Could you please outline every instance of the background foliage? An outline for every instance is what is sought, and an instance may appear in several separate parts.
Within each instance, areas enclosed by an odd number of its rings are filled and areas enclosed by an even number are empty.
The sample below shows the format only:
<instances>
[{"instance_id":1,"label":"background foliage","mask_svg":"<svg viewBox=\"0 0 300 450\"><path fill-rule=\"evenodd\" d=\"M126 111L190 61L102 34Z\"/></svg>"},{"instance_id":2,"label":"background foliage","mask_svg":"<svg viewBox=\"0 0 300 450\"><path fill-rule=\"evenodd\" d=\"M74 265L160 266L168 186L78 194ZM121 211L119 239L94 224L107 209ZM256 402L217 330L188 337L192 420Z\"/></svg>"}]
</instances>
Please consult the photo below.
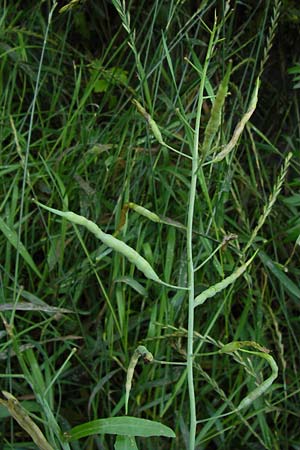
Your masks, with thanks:
<instances>
[{"instance_id":1,"label":"background foliage","mask_svg":"<svg viewBox=\"0 0 300 450\"><path fill-rule=\"evenodd\" d=\"M196 196L194 248L198 293L229 275L242 261L243 251L264 212L268 213L250 248L260 250L247 274L196 311L195 341L202 344L195 361L198 420L197 445L199 449L265 448L296 449L300 448L299 422L299 262L300 208L299 143L300 137L299 84L299 8L296 2L265 1L127 2L132 34L128 34L112 2L87 0L59 13L60 3L52 15L38 86L37 79L51 2L2 2L0 29L1 199L0 207L1 297L0 365L3 389L12 392L32 414L53 446L61 449L56 426L66 429L86 421L124 414L125 372L135 348L142 343L152 352L156 360L182 363L186 360L187 305L185 292L168 289L149 281L120 255L109 250L85 230L38 209L32 198L58 209L71 210L96 222L104 231L117 236L141 253L168 284L186 284L185 230L150 221L129 209L124 221L127 202L142 205L162 217L186 225L191 167L188 159L160 145L131 100L136 97L159 125L164 140L178 151L190 154L190 126L194 125L199 84L211 28L216 14L219 33L205 86L206 94L201 125L201 139L210 116L212 100L231 60L233 68L219 132L214 140L212 152L228 142L238 121L246 111L257 77L261 76L258 106L237 147L221 164L203 166L203 179ZM140 440L144 448L184 449L187 443L189 408L184 366L156 364L137 366L130 401L130 415L160 421L176 430L176 439L154 438ZM200 354L217 350L219 344L236 340L252 340L271 350L280 368L279 377L265 397L257 400L245 416L233 415L218 420L221 405L227 412L228 399L237 405L244 395L262 381L268 369L254 359ZM24 431L11 421L6 408L1 406L1 449L36 449ZM92 436L72 444L72 449L114 448L110 437ZM283 187L278 185L282 163L290 151L293 155ZM37 104L30 123L34 94ZM223 239L230 234L236 235L228 242Z\"/></svg>"}]
</instances>

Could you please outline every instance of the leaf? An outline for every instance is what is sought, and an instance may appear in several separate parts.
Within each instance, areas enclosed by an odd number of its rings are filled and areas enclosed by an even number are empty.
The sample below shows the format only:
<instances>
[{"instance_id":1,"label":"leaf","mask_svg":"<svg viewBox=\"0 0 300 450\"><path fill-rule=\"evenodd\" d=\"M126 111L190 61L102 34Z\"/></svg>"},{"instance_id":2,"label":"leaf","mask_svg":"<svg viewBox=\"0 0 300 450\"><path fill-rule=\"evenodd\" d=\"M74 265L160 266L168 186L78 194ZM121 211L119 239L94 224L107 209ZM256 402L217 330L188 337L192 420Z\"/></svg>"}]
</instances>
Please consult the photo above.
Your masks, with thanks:
<instances>
[{"instance_id":1,"label":"leaf","mask_svg":"<svg viewBox=\"0 0 300 450\"><path fill-rule=\"evenodd\" d=\"M116 441L114 447L115 450L138 450L138 448L135 441L135 438L131 436L117 436Z\"/></svg>"},{"instance_id":2,"label":"leaf","mask_svg":"<svg viewBox=\"0 0 300 450\"><path fill-rule=\"evenodd\" d=\"M23 311L41 311L49 313L73 313L73 311L68 309L56 307L51 306L46 304L44 305L36 305L32 303L26 302L18 302L17 304L13 303L4 303L0 304L0 311L10 311L14 310Z\"/></svg>"},{"instance_id":3,"label":"leaf","mask_svg":"<svg viewBox=\"0 0 300 450\"><path fill-rule=\"evenodd\" d=\"M299 299L300 299L300 290L298 286L280 269L276 266L272 259L267 256L267 254L260 250L259 255L259 256L264 265L269 269L278 280L281 284L283 288L291 294Z\"/></svg>"},{"instance_id":4,"label":"leaf","mask_svg":"<svg viewBox=\"0 0 300 450\"><path fill-rule=\"evenodd\" d=\"M12 246L18 251L25 261L40 278L42 278L42 276L35 263L25 247L22 243L23 242L18 242L18 236L16 232L7 225L1 217L0 218L0 229Z\"/></svg>"},{"instance_id":5,"label":"leaf","mask_svg":"<svg viewBox=\"0 0 300 450\"><path fill-rule=\"evenodd\" d=\"M99 93L106 92L109 86L109 85L108 81L104 80L105 79L100 79L94 83L94 91L95 93Z\"/></svg>"},{"instance_id":6,"label":"leaf","mask_svg":"<svg viewBox=\"0 0 300 450\"><path fill-rule=\"evenodd\" d=\"M127 284L129 286L137 292L142 296L144 297L148 297L148 293L146 289L137 281L133 278L129 276L121 276L123 277L119 277L113 281L115 283L119 282Z\"/></svg>"},{"instance_id":7,"label":"leaf","mask_svg":"<svg viewBox=\"0 0 300 450\"><path fill-rule=\"evenodd\" d=\"M300 206L300 194L298 193L297 193L293 195L288 197L282 198L282 202L287 205L289 206L293 206L295 207Z\"/></svg>"},{"instance_id":8,"label":"leaf","mask_svg":"<svg viewBox=\"0 0 300 450\"><path fill-rule=\"evenodd\" d=\"M172 438L176 437L174 431L170 428L158 422L149 420L132 417L124 417L123 416L111 418L94 420L75 427L64 434L66 441L73 441L84 437L97 434L109 434L127 436L138 436L142 437L161 436Z\"/></svg>"}]
</instances>

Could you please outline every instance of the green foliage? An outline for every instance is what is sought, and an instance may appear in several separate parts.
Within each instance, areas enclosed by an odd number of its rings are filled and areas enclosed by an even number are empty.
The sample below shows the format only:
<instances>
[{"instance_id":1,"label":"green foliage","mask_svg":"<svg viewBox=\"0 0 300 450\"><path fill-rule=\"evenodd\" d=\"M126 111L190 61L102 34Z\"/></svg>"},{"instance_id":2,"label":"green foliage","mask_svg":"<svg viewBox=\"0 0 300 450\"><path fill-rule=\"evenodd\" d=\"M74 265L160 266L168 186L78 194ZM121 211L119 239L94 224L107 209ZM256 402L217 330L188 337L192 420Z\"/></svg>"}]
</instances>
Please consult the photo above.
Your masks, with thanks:
<instances>
[{"instance_id":1,"label":"green foliage","mask_svg":"<svg viewBox=\"0 0 300 450\"><path fill-rule=\"evenodd\" d=\"M99 434L110 434L122 436L138 436L143 437L162 436L172 438L176 437L175 436L174 432L169 428L157 422L128 416L126 417L116 417L108 419L101 419L86 423L75 427L66 433L65 434L65 438L69 441L73 441L90 435Z\"/></svg>"},{"instance_id":2,"label":"green foliage","mask_svg":"<svg viewBox=\"0 0 300 450\"><path fill-rule=\"evenodd\" d=\"M3 326L0 335L0 372L3 394L0 403L2 423L0 445L4 450L33 447L63 449L184 449L187 445L199 449L264 448L273 450L295 448L299 445L298 409L300 387L297 369L299 365L299 262L300 211L298 65L293 45L299 34L285 34L289 5L294 16L297 2L256 2L252 8L245 2L198 2L198 9L189 2L102 2L73 0L59 6L54 2L3 2L0 28L1 201L0 206L0 315ZM129 416L123 415L130 394ZM289 29L297 30L297 19Z\"/></svg>"}]
</instances>

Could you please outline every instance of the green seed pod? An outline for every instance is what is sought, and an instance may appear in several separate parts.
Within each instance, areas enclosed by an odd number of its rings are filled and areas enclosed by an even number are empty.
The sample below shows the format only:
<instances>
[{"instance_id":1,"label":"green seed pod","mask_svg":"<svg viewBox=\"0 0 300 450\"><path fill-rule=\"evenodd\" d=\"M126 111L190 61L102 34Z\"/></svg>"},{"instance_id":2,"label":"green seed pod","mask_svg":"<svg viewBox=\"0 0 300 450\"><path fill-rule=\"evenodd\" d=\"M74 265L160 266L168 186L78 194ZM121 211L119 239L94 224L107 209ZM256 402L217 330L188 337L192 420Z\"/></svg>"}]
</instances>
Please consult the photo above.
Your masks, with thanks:
<instances>
[{"instance_id":1,"label":"green seed pod","mask_svg":"<svg viewBox=\"0 0 300 450\"><path fill-rule=\"evenodd\" d=\"M75 224L84 226L106 245L121 254L125 257L139 269L148 278L152 280L157 282L162 283L162 282L154 270L148 262L137 252L132 248L122 241L109 234L105 233L93 222L80 215L69 211L65 212L52 208L46 206L37 202L36 203L40 206L45 209L70 221Z\"/></svg>"},{"instance_id":2,"label":"green seed pod","mask_svg":"<svg viewBox=\"0 0 300 450\"><path fill-rule=\"evenodd\" d=\"M268 378L256 388L247 395L240 403L237 408L237 411L247 407L267 391L267 390L272 384L278 375L278 367L275 361L270 354L254 352L248 352L261 357L267 360L272 370L272 375Z\"/></svg>"},{"instance_id":3,"label":"green seed pod","mask_svg":"<svg viewBox=\"0 0 300 450\"><path fill-rule=\"evenodd\" d=\"M130 209L132 209L139 214L145 217L154 222L156 222L158 223L162 222L159 216L156 214L147 209L142 206L136 204L132 202L130 202L127 204Z\"/></svg>"},{"instance_id":4,"label":"green seed pod","mask_svg":"<svg viewBox=\"0 0 300 450\"><path fill-rule=\"evenodd\" d=\"M27 411L23 408L19 402L11 393L4 391L1 392L7 400L0 399L0 404L6 407L11 415L18 423L30 436L39 449L44 450L54 450L52 446L48 443L45 437L40 429L36 424L30 417Z\"/></svg>"},{"instance_id":5,"label":"green seed pod","mask_svg":"<svg viewBox=\"0 0 300 450\"><path fill-rule=\"evenodd\" d=\"M197 296L194 301L194 307L202 304L209 298L213 297L234 282L245 272L247 268L251 263L258 252L258 249L249 260L241 266L234 272L220 282L210 287Z\"/></svg>"},{"instance_id":6,"label":"green seed pod","mask_svg":"<svg viewBox=\"0 0 300 450\"><path fill-rule=\"evenodd\" d=\"M203 159L209 153L214 138L221 124L222 110L228 90L228 86L231 72L232 63L231 60L228 66L224 77L219 86L211 111L210 118L204 132L204 140L202 145Z\"/></svg>"},{"instance_id":7,"label":"green seed pod","mask_svg":"<svg viewBox=\"0 0 300 450\"><path fill-rule=\"evenodd\" d=\"M128 413L128 404L130 391L131 391L133 375L134 375L134 370L138 361L140 357L142 357L145 364L146 363L147 364L152 362L153 360L153 356L151 352L149 352L145 346L138 346L134 352L131 358L130 363L128 367L125 388L126 388L125 399L125 410L126 416Z\"/></svg>"},{"instance_id":8,"label":"green seed pod","mask_svg":"<svg viewBox=\"0 0 300 450\"><path fill-rule=\"evenodd\" d=\"M149 125L153 133L153 134L157 140L161 145L164 145L164 142L160 131L159 128L154 120L151 116L142 106L138 101L134 99L132 101L137 108L137 109L144 118L145 118Z\"/></svg>"},{"instance_id":9,"label":"green seed pod","mask_svg":"<svg viewBox=\"0 0 300 450\"><path fill-rule=\"evenodd\" d=\"M216 157L212 162L214 163L223 160L231 151L237 143L240 136L243 131L246 124L250 119L256 108L257 103L258 99L258 93L261 80L257 79L250 103L247 112L243 116L240 121L237 125L235 129L232 137L228 143L220 153Z\"/></svg>"}]
</instances>

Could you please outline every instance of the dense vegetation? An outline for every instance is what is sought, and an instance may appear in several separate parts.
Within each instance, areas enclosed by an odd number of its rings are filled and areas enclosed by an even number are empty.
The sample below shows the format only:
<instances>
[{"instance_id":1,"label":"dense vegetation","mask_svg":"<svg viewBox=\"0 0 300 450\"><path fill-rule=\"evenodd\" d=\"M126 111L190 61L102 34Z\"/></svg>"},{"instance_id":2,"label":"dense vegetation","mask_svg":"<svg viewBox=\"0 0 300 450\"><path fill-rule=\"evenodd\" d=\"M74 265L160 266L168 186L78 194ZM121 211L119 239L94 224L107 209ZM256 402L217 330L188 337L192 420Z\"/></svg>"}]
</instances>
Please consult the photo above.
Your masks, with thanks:
<instances>
[{"instance_id":1,"label":"dense vegetation","mask_svg":"<svg viewBox=\"0 0 300 450\"><path fill-rule=\"evenodd\" d=\"M300 214L300 111L298 101L300 70L299 40L300 12L297 2L289 1L130 1L78 1L55 3L47 2L2 2L0 30L1 147L0 158L1 190L0 230L1 262L1 313L0 368L2 382L0 447L4 449L135 449L300 449L299 396ZM89 421L123 416L116 432L140 435L143 422L126 422L125 409L128 400L128 416L154 421L144 426L154 437L117 437L108 429L117 422L101 422L103 430L83 433L81 439L72 439L72 428ZM89 222L45 210L42 205L61 211L71 211L99 225L102 234ZM168 427L160 434L155 421ZM121 241L139 253L133 254Z\"/></svg>"}]
</instances>

